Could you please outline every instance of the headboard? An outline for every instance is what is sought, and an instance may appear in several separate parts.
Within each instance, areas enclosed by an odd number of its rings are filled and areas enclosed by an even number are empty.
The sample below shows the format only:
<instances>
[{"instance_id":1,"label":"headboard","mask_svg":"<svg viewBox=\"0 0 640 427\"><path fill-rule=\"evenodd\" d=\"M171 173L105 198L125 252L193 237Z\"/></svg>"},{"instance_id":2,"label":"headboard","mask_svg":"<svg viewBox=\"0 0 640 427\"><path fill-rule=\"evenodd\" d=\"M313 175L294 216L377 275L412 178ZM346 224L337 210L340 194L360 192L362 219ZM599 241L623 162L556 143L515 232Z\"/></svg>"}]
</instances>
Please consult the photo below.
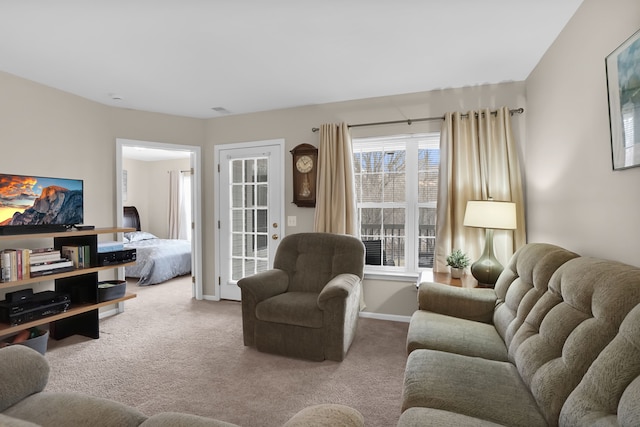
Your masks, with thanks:
<instances>
[{"instance_id":1,"label":"headboard","mask_svg":"<svg viewBox=\"0 0 640 427\"><path fill-rule=\"evenodd\" d=\"M132 206L124 206L123 209L123 227L130 228L134 228L138 231L141 231L140 222L140 218L136 207Z\"/></svg>"}]
</instances>

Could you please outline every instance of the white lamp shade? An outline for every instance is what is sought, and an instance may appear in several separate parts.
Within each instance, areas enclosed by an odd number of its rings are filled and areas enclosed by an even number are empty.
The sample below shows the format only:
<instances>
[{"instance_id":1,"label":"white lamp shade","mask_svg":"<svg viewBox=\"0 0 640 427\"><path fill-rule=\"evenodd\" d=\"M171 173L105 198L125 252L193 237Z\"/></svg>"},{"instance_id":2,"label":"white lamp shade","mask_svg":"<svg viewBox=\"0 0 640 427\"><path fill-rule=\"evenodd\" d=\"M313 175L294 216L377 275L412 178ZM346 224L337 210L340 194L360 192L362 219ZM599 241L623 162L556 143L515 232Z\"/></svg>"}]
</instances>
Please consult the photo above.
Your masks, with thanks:
<instances>
[{"instance_id":1,"label":"white lamp shade","mask_svg":"<svg viewBox=\"0 0 640 427\"><path fill-rule=\"evenodd\" d=\"M516 206L514 202L509 202L486 200L488 201L468 201L466 208L463 226L496 229L517 229L516 218Z\"/></svg>"}]
</instances>

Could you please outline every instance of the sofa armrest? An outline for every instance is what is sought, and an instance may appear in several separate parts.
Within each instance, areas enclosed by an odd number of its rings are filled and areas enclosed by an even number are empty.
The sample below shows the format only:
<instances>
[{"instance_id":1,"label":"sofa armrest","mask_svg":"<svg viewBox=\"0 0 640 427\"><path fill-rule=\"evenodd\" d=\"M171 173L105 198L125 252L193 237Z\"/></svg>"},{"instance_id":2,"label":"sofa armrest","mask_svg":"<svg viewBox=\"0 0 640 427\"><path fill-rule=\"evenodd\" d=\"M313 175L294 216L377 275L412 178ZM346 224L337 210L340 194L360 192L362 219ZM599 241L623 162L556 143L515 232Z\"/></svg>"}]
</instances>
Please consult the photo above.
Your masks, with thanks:
<instances>
[{"instance_id":1,"label":"sofa armrest","mask_svg":"<svg viewBox=\"0 0 640 427\"><path fill-rule=\"evenodd\" d=\"M497 297L494 290L489 288L461 288L438 283L426 282L421 282L418 292L418 305L420 310L425 310L436 313L465 319L487 323L491 323L496 305Z\"/></svg>"},{"instance_id":2,"label":"sofa armrest","mask_svg":"<svg viewBox=\"0 0 640 427\"><path fill-rule=\"evenodd\" d=\"M47 383L49 374L49 366L44 356L32 349L22 345L12 345L0 349L0 412L2 412L25 398L35 393L41 392L45 387Z\"/></svg>"},{"instance_id":3,"label":"sofa armrest","mask_svg":"<svg viewBox=\"0 0 640 427\"><path fill-rule=\"evenodd\" d=\"M289 276L285 271L277 269L273 269L267 271L243 278L238 281L238 285L241 289L243 291L250 293L255 300L256 303L271 297L285 292L288 288Z\"/></svg>"},{"instance_id":4,"label":"sofa armrest","mask_svg":"<svg viewBox=\"0 0 640 427\"><path fill-rule=\"evenodd\" d=\"M350 294L354 292L356 286L359 286L361 279L355 274L344 273L336 276L326 284L318 296L318 305L320 309L324 310L329 300L336 298L346 299Z\"/></svg>"}]
</instances>

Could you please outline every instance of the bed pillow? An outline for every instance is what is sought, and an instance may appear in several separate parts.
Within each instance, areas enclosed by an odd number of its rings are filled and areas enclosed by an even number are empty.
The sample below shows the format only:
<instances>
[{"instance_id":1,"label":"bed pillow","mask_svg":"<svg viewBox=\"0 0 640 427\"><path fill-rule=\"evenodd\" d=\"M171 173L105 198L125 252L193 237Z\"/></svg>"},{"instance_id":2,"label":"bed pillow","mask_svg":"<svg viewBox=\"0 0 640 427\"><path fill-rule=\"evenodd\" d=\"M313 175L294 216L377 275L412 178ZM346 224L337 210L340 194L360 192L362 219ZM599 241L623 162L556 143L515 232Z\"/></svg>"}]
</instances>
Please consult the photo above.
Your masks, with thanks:
<instances>
[{"instance_id":1,"label":"bed pillow","mask_svg":"<svg viewBox=\"0 0 640 427\"><path fill-rule=\"evenodd\" d=\"M157 237L151 233L139 231L134 231L136 232L130 232L124 233L124 238L130 243L146 240L153 239L157 239Z\"/></svg>"}]
</instances>

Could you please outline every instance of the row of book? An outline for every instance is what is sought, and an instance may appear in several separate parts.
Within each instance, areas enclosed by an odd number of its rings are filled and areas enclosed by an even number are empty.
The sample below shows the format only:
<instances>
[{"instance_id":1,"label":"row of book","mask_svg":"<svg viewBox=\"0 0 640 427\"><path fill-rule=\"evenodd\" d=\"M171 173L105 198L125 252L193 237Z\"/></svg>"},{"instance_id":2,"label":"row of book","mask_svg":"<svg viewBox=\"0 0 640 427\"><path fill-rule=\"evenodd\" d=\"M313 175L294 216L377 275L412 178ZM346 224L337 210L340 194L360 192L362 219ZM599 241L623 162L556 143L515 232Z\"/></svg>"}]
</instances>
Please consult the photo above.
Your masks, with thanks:
<instances>
[{"instance_id":1,"label":"row of book","mask_svg":"<svg viewBox=\"0 0 640 427\"><path fill-rule=\"evenodd\" d=\"M63 246L59 249L51 248L27 249L5 249L0 252L0 261L1 273L0 278L1 282L18 281L33 277L38 277L70 271L79 268L89 267L91 265L90 258L90 247L82 245L75 246L71 245L67 246Z\"/></svg>"}]
</instances>

